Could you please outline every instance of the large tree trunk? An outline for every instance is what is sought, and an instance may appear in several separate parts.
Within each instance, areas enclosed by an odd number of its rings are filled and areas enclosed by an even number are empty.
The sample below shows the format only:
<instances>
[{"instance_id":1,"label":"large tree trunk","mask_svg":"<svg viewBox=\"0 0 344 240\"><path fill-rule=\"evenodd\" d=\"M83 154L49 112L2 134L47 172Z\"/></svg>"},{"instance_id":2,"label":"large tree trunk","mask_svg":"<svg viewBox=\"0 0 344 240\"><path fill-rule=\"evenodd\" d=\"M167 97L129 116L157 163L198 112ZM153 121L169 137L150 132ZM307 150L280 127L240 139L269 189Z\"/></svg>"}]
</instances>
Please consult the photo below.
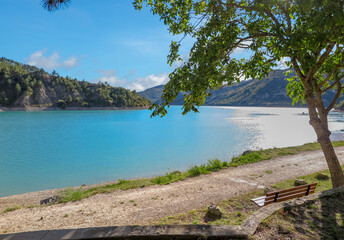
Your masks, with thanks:
<instances>
[{"instance_id":1,"label":"large tree trunk","mask_svg":"<svg viewBox=\"0 0 344 240\"><path fill-rule=\"evenodd\" d=\"M327 113L317 113L314 105L308 101L308 106L311 126L313 127L317 135L317 140L320 144L329 168L331 176L332 186L334 188L344 186L344 175L340 164L332 144L330 137L331 133L328 128Z\"/></svg>"},{"instance_id":2,"label":"large tree trunk","mask_svg":"<svg viewBox=\"0 0 344 240\"><path fill-rule=\"evenodd\" d=\"M324 138L319 141L318 139L318 141L320 144L326 159L330 172L331 176L332 186L334 188L342 186L344 186L344 177L342 169L329 137L325 138Z\"/></svg>"}]
</instances>

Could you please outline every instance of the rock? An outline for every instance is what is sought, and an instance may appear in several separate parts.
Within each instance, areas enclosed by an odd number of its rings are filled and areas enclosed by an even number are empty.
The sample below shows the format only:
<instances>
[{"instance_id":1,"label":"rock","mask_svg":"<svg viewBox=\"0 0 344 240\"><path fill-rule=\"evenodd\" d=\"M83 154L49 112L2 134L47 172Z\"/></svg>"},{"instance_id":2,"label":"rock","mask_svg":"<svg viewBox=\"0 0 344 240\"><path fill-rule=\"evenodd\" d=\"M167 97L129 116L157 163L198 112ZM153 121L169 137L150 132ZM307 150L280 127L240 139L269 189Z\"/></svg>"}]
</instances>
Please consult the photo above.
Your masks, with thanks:
<instances>
[{"instance_id":1,"label":"rock","mask_svg":"<svg viewBox=\"0 0 344 240\"><path fill-rule=\"evenodd\" d=\"M34 101L39 105L52 105L52 102L47 94L46 88L44 87L40 88L35 88L34 91L33 95L34 97Z\"/></svg>"},{"instance_id":2,"label":"rock","mask_svg":"<svg viewBox=\"0 0 344 240\"><path fill-rule=\"evenodd\" d=\"M57 195L41 200L40 203L41 205L46 204L50 204L57 203L61 201L61 197Z\"/></svg>"},{"instance_id":3,"label":"rock","mask_svg":"<svg viewBox=\"0 0 344 240\"><path fill-rule=\"evenodd\" d=\"M321 180L328 180L329 178L329 176L323 173L319 173L316 175L316 179Z\"/></svg>"},{"instance_id":4,"label":"rock","mask_svg":"<svg viewBox=\"0 0 344 240\"><path fill-rule=\"evenodd\" d=\"M205 218L207 223L207 221L212 221L218 219L220 219L222 217L223 213L220 208L216 205L215 204L211 204L208 208Z\"/></svg>"},{"instance_id":5,"label":"rock","mask_svg":"<svg viewBox=\"0 0 344 240\"><path fill-rule=\"evenodd\" d=\"M289 227L284 225L279 224L278 227L278 234L287 234L291 232Z\"/></svg>"},{"instance_id":6,"label":"rock","mask_svg":"<svg viewBox=\"0 0 344 240\"><path fill-rule=\"evenodd\" d=\"M242 155L244 156L252 152L251 150L247 150L243 152Z\"/></svg>"},{"instance_id":7,"label":"rock","mask_svg":"<svg viewBox=\"0 0 344 240\"><path fill-rule=\"evenodd\" d=\"M305 180L301 179L295 179L294 184L294 186L299 186L308 184Z\"/></svg>"}]
</instances>

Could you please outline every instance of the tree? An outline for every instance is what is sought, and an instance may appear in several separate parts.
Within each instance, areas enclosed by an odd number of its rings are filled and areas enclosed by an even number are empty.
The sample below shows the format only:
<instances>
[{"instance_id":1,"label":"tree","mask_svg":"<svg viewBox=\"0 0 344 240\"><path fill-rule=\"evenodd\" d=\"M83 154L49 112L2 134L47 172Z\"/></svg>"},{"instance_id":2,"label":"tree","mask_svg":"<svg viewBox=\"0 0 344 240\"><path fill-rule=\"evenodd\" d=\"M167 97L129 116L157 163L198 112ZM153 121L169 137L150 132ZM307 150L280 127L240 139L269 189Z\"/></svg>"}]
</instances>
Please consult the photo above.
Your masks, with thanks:
<instances>
[{"instance_id":1,"label":"tree","mask_svg":"<svg viewBox=\"0 0 344 240\"><path fill-rule=\"evenodd\" d=\"M21 86L18 82L15 87L16 87L16 90L17 96L21 94Z\"/></svg>"},{"instance_id":2,"label":"tree","mask_svg":"<svg viewBox=\"0 0 344 240\"><path fill-rule=\"evenodd\" d=\"M61 108L62 109L66 109L67 105L67 104L63 99L62 101L61 99L57 101L57 107Z\"/></svg>"},{"instance_id":3,"label":"tree","mask_svg":"<svg viewBox=\"0 0 344 240\"><path fill-rule=\"evenodd\" d=\"M70 2L70 0L42 0L42 6L49 11L54 11L64 7L67 7Z\"/></svg>"},{"instance_id":4,"label":"tree","mask_svg":"<svg viewBox=\"0 0 344 240\"><path fill-rule=\"evenodd\" d=\"M166 114L170 103L176 100L178 93L184 92L183 115L192 110L196 112L213 90L238 82L242 79L261 79L276 67L280 61L286 61L286 65L296 72L296 76L290 78L287 89L294 102L303 101L307 103L310 119L309 123L314 129L326 159L331 175L333 187L344 186L344 176L330 139L330 132L328 128L328 114L335 104L341 94L343 87L342 83L344 63L344 0L190 0L134 0L134 6L137 10L141 10L144 4L166 24L171 34L192 37L195 41L190 51L188 61L169 75L170 80L166 85L162 94L163 102L159 105L152 105L153 116ZM179 51L182 41L172 41L167 61L170 65L182 59ZM330 104L326 106L321 97L327 91L337 91ZM245 58L236 58L233 54L236 49L246 49L251 56Z\"/></svg>"}]
</instances>

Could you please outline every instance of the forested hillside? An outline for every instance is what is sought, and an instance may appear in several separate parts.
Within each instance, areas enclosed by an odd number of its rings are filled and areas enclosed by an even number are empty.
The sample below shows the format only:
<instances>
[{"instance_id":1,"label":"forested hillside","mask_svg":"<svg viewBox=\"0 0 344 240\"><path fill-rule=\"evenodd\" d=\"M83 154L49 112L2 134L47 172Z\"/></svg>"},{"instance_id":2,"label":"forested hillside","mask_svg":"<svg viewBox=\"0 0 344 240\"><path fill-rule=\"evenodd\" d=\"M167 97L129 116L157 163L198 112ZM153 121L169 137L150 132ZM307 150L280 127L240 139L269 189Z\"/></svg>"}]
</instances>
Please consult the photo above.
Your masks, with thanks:
<instances>
[{"instance_id":1,"label":"forested hillside","mask_svg":"<svg viewBox=\"0 0 344 240\"><path fill-rule=\"evenodd\" d=\"M54 71L50 74L43 70L33 66L23 64L4 58L0 58L0 106L10 107L21 106L56 106L61 108L72 107L142 107L150 105L150 101L140 95L134 91L130 91L123 88L110 86L105 83L92 83L85 81L80 81L68 77L62 77Z\"/></svg>"},{"instance_id":2,"label":"forested hillside","mask_svg":"<svg viewBox=\"0 0 344 240\"><path fill-rule=\"evenodd\" d=\"M261 80L247 80L231 86L225 86L219 90L213 91L211 96L206 99L205 105L220 106L275 106L277 107L292 106L292 101L288 95L286 88L288 83L285 70L275 70L266 77ZM163 84L146 90L139 93L154 102L159 103L163 88ZM325 105L329 104L334 94L332 90L323 95L323 98ZM177 100L182 99L182 94L178 95ZM182 105L182 101L174 103ZM295 105L300 107L300 104Z\"/></svg>"}]
</instances>

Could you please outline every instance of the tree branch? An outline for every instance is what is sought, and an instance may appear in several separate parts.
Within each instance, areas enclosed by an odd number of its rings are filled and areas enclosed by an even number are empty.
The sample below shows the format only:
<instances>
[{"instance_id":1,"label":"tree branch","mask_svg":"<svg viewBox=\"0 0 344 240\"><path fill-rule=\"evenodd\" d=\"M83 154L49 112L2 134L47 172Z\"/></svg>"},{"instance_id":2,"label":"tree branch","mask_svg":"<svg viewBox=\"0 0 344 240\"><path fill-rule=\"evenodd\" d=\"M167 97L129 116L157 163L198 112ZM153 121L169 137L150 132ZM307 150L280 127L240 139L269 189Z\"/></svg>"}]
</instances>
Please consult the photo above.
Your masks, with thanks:
<instances>
[{"instance_id":1,"label":"tree branch","mask_svg":"<svg viewBox=\"0 0 344 240\"><path fill-rule=\"evenodd\" d=\"M324 53L322 54L317 63L317 67L320 68L321 66L327 58L328 57L330 53L333 49L335 45L334 41L333 43L332 41L327 47Z\"/></svg>"},{"instance_id":2,"label":"tree branch","mask_svg":"<svg viewBox=\"0 0 344 240\"><path fill-rule=\"evenodd\" d=\"M340 95L342 90L342 86L340 82L340 78L337 78L336 80L337 86L337 90L336 94L333 99L332 101L326 109L325 110L327 114L332 108L333 108L337 101Z\"/></svg>"},{"instance_id":3,"label":"tree branch","mask_svg":"<svg viewBox=\"0 0 344 240\"><path fill-rule=\"evenodd\" d=\"M291 58L290 56L291 60L291 64L292 63L297 74L299 78L303 81L305 78L305 77L302 73L302 71L301 71L299 66L297 62L295 57Z\"/></svg>"},{"instance_id":4,"label":"tree branch","mask_svg":"<svg viewBox=\"0 0 344 240\"><path fill-rule=\"evenodd\" d=\"M265 8L267 9L265 11L268 16L274 21L278 28L281 26L281 25L276 17L274 16L269 8Z\"/></svg>"},{"instance_id":5,"label":"tree branch","mask_svg":"<svg viewBox=\"0 0 344 240\"><path fill-rule=\"evenodd\" d=\"M328 87L320 91L323 93L334 87L334 84L335 86L337 82L336 81L334 82Z\"/></svg>"},{"instance_id":6,"label":"tree branch","mask_svg":"<svg viewBox=\"0 0 344 240\"><path fill-rule=\"evenodd\" d=\"M288 10L290 6L290 2L287 2L287 6L282 6L282 4L280 4L281 9L283 9L284 14L286 18L287 22L288 29L289 33L291 33L292 27L291 20Z\"/></svg>"},{"instance_id":7,"label":"tree branch","mask_svg":"<svg viewBox=\"0 0 344 240\"><path fill-rule=\"evenodd\" d=\"M326 77L319 85L321 87L325 85L330 79L333 75L334 74L342 67L343 67L344 60L344 56L342 59L332 70Z\"/></svg>"},{"instance_id":8,"label":"tree branch","mask_svg":"<svg viewBox=\"0 0 344 240\"><path fill-rule=\"evenodd\" d=\"M323 113L327 113L325 111L324 105L322 99L321 88L318 86L317 81L314 77L312 82L314 86L315 92L315 99L316 109L317 107L319 114L320 112L322 116Z\"/></svg>"}]
</instances>

